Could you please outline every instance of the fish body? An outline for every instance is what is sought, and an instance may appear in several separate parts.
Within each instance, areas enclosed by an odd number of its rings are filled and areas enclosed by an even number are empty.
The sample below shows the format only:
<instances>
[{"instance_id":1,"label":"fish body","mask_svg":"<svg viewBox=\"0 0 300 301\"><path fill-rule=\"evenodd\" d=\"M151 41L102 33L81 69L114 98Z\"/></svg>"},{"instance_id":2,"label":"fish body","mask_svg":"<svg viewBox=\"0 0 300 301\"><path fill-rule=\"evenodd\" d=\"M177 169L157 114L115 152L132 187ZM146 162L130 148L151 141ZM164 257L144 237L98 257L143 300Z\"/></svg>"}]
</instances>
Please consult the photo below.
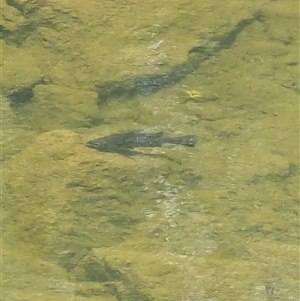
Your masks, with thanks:
<instances>
[{"instance_id":1,"label":"fish body","mask_svg":"<svg viewBox=\"0 0 300 301\"><path fill-rule=\"evenodd\" d=\"M86 144L87 147L100 151L105 152L120 152L133 149L136 147L162 147L165 143L175 144L179 144L184 145L190 147L194 147L198 140L197 136L193 135L182 136L176 137L164 137L164 132L148 133L141 131L132 131L130 132L114 134L107 136L88 141Z\"/></svg>"}]
</instances>

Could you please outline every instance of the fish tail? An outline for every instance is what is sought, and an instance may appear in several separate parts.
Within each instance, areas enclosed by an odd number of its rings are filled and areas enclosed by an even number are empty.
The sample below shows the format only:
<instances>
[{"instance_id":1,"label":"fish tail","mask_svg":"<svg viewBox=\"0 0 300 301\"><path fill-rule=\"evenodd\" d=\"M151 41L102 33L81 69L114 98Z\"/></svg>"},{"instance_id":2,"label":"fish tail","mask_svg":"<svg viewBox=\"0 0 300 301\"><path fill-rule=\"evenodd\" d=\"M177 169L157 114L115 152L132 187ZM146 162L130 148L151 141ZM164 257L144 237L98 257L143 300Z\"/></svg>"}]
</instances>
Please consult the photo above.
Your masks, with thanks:
<instances>
[{"instance_id":1,"label":"fish tail","mask_svg":"<svg viewBox=\"0 0 300 301\"><path fill-rule=\"evenodd\" d=\"M186 136L177 137L171 138L164 138L162 142L164 143L162 144L167 143L174 144L178 144L190 147L194 147L198 140L198 137L194 135L188 135Z\"/></svg>"}]
</instances>

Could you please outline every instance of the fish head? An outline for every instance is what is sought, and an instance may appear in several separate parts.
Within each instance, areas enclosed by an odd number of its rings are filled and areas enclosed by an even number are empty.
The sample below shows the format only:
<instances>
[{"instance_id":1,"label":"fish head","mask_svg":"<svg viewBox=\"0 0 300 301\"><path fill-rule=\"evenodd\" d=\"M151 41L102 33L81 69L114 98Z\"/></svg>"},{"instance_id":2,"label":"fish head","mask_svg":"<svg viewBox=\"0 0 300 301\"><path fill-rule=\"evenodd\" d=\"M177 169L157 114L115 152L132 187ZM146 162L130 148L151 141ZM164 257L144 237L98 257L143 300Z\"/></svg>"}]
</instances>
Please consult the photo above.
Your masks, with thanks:
<instances>
[{"instance_id":1,"label":"fish head","mask_svg":"<svg viewBox=\"0 0 300 301\"><path fill-rule=\"evenodd\" d=\"M108 146L107 140L104 138L100 138L92 140L91 140L86 143L86 146L93 149L100 150L105 150Z\"/></svg>"}]
</instances>

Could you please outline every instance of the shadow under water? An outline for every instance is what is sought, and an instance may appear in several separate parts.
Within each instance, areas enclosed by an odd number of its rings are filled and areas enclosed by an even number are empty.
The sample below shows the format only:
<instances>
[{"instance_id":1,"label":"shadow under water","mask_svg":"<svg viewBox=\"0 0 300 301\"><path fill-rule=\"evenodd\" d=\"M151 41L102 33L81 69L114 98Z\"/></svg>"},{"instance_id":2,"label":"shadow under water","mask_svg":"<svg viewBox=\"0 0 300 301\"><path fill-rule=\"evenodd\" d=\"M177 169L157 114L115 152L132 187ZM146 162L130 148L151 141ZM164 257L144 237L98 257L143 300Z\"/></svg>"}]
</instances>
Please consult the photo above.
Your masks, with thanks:
<instances>
[{"instance_id":1,"label":"shadow under water","mask_svg":"<svg viewBox=\"0 0 300 301\"><path fill-rule=\"evenodd\" d=\"M212 39L214 42L214 47L197 46L189 50L188 55L188 59L184 62L171 68L169 72L162 74L149 74L138 76L133 76L126 78L122 81L109 81L105 83L100 83L96 84L96 88L98 95L98 104L105 102L112 98L117 98L132 99L139 95L144 96L152 95L167 87L173 86L185 78L199 68L201 64L213 57L223 50L231 47L239 35L241 33L251 24L256 21L263 22L265 18L259 10L252 17L239 21L231 31L220 37L216 37Z\"/></svg>"}]
</instances>

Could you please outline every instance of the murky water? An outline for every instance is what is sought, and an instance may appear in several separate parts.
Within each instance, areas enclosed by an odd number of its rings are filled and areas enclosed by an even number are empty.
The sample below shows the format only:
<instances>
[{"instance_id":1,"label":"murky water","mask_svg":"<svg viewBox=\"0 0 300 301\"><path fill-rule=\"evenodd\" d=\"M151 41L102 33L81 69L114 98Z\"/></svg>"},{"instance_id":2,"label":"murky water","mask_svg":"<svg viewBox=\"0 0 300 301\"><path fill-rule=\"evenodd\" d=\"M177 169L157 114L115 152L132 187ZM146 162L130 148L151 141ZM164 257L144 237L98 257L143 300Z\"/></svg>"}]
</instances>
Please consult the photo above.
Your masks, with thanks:
<instances>
[{"instance_id":1,"label":"murky water","mask_svg":"<svg viewBox=\"0 0 300 301\"><path fill-rule=\"evenodd\" d=\"M3 300L128 300L132 301L161 300L209 301L234 300L299 300L299 31L299 20L296 1L251 2L251 7L242 2L181 1L116 2L39 0L35 1L7 1L3 4L2 61L2 256ZM195 148L167 145L162 148L138 148L144 155L128 157L113 153L102 153L85 147L85 142L97 137L135 129L165 132L172 135L198 135L199 141ZM227 35L244 20L260 14L233 38ZM148 93L134 93L136 79L146 79ZM231 46L218 48L224 41Z\"/></svg>"}]
</instances>

